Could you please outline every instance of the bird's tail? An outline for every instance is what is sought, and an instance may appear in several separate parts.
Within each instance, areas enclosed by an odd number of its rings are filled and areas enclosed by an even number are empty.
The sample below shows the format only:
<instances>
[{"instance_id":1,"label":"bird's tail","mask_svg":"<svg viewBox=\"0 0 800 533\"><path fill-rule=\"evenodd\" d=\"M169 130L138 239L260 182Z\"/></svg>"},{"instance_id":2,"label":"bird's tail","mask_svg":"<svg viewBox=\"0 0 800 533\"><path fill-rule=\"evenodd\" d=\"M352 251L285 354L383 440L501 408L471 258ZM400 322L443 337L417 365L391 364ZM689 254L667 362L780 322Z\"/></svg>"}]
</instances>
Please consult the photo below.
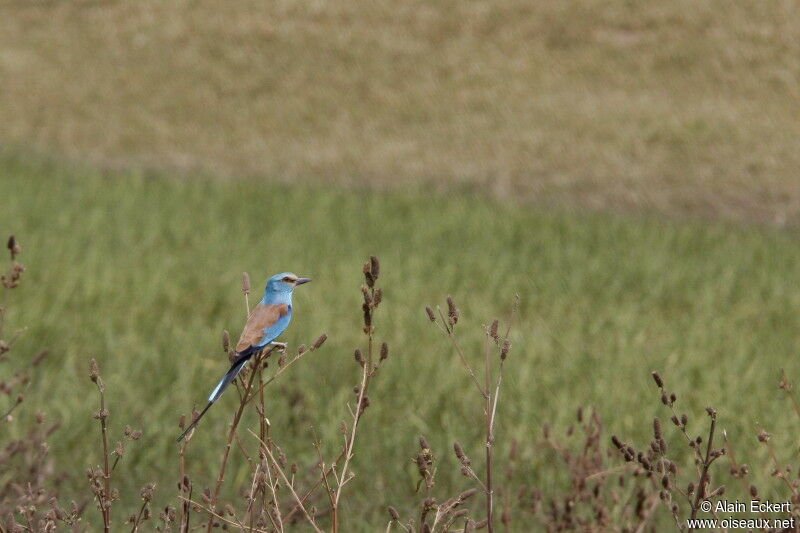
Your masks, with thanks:
<instances>
[{"instance_id":1,"label":"bird's tail","mask_svg":"<svg viewBox=\"0 0 800 533\"><path fill-rule=\"evenodd\" d=\"M184 439L186 435L196 427L200 420L206 412L213 404L213 402L208 402L208 403L198 416L181 434L176 441L180 443Z\"/></svg>"},{"instance_id":2,"label":"bird's tail","mask_svg":"<svg viewBox=\"0 0 800 533\"><path fill-rule=\"evenodd\" d=\"M249 359L251 355L243 352L237 360L232 365L228 372L223 377L212 392L208 399L209 403L214 403L219 399L226 388L233 382Z\"/></svg>"},{"instance_id":3,"label":"bird's tail","mask_svg":"<svg viewBox=\"0 0 800 533\"><path fill-rule=\"evenodd\" d=\"M219 399L224 391L236 378L252 355L252 353L242 352L239 357L232 365L228 372L224 375L209 397L208 403L198 416L184 431L177 440L179 443L191 430L195 428L208 409Z\"/></svg>"}]
</instances>

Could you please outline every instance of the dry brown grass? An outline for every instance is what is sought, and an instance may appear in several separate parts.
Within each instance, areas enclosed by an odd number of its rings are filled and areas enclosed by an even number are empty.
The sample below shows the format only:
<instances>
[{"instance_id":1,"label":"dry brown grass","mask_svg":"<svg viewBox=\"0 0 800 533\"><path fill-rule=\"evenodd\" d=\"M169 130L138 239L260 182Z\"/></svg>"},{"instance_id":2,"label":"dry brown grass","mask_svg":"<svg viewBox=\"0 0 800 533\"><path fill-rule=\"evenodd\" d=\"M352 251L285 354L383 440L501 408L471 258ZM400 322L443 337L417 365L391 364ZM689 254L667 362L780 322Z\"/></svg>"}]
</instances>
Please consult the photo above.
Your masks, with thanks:
<instances>
[{"instance_id":1,"label":"dry brown grass","mask_svg":"<svg viewBox=\"0 0 800 533\"><path fill-rule=\"evenodd\" d=\"M206 1L105 2L5 0L0 6L0 143L36 149L111 166L135 166L207 171L229 176L254 175L283 180L318 180L382 186L415 183L476 187L498 196L603 209L643 209L782 224L800 222L798 83L800 76L800 16L791 1L633 3L502 0L498 2L262 2L251 0L224 5Z\"/></svg>"}]
</instances>

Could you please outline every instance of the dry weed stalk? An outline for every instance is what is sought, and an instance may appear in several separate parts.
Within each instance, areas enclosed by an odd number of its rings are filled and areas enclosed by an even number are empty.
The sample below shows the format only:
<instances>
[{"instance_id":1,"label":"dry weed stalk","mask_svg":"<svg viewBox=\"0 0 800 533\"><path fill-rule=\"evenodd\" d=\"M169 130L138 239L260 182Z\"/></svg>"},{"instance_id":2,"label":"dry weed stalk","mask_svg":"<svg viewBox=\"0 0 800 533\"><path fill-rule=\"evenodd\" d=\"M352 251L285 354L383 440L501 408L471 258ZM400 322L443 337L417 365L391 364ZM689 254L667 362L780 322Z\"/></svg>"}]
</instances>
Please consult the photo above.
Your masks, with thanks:
<instances>
[{"instance_id":1,"label":"dry weed stalk","mask_svg":"<svg viewBox=\"0 0 800 533\"><path fill-rule=\"evenodd\" d=\"M9 254L8 270L0 276L3 294L0 309L0 367L6 369L15 364L17 369L5 373L12 377L0 379L0 395L9 399L0 406L0 434L11 435L12 426L32 422L30 428L18 428L23 437L5 442L0 450L0 531L55 531L59 523L72 530L77 529L83 507L73 502L68 511L58 504L58 488L62 477L56 474L53 463L49 457L50 447L47 441L59 427L58 423L47 424L45 414L39 411L32 416L18 411L26 400L26 393L32 382L34 372L49 353L45 350L31 358L11 357L16 343L25 329L21 328L8 334L7 329L6 314L12 294L21 284L25 268L16 258L23 252L19 242L12 234L6 243Z\"/></svg>"},{"instance_id":2,"label":"dry weed stalk","mask_svg":"<svg viewBox=\"0 0 800 533\"><path fill-rule=\"evenodd\" d=\"M659 497L668 507L678 530L687 529L687 517L681 513L679 501L685 501L689 509L688 519L696 519L702 501L721 496L725 493L725 485L720 485L709 491L712 480L711 467L718 459L726 454L726 448L714 448L717 423L717 411L710 406L705 409L709 422L709 430L703 447L703 436L691 437L687 426L689 418L686 414L678 414L675 408L677 395L667 390L663 379L658 372L652 372L653 380L659 389L661 403L670 409L672 425L676 427L692 451L696 478L684 486L678 479L679 471L676 463L667 457L668 450L660 419L653 419L653 433L654 437L646 451L636 451L632 446L621 441L616 435L612 435L612 442L627 463L638 463L639 471L648 478L659 491Z\"/></svg>"},{"instance_id":3,"label":"dry weed stalk","mask_svg":"<svg viewBox=\"0 0 800 533\"><path fill-rule=\"evenodd\" d=\"M485 528L491 533L495 529L495 475L494 456L496 415L502 384L504 364L511 348L509 337L515 314L519 304L519 296L515 298L504 335L499 333L500 321L495 318L489 326L484 326L483 367L483 383L461 348L455 330L461 314L453 298L447 296L447 317L438 305L435 312L430 306L425 308L427 316L451 342L465 370L482 399L485 434L485 472L483 480L472 468L471 463L460 444L454 443L454 451L461 465L461 473L475 482L484 494L486 519L476 523L467 517L467 509L456 509L465 501L464 494L439 504L430 494L435 478L434 458L425 438L420 438L420 451L415 460L421 477L420 483L425 485L425 498L422 503L420 516L416 526L421 531L447 531L457 519L465 518L464 530ZM391 520L387 529L395 523L407 531L416 531L413 521L403 525L394 515L398 514L394 508L390 508ZM503 516L511 512L508 507ZM496 365L497 377L493 377Z\"/></svg>"},{"instance_id":4,"label":"dry weed stalk","mask_svg":"<svg viewBox=\"0 0 800 533\"><path fill-rule=\"evenodd\" d=\"M112 530L112 507L114 502L119 499L119 491L112 487L112 478L118 464L124 455L126 450L125 441L138 441L142 435L142 431L126 426L123 439L117 442L113 450L110 450L109 443L107 421L110 413L106 406L105 393L106 389L96 360L92 359L90 363L89 378L96 385L99 395L99 410L92 416L99 421L102 450L102 467L89 468L86 472L90 487L102 517L103 529L106 533ZM131 515L126 522L132 524L132 532L138 531L142 522L150 518L151 514L149 506L155 489L155 484L151 483L142 489L141 494L143 502L138 513ZM112 465L111 461L111 455L116 456Z\"/></svg>"}]
</instances>

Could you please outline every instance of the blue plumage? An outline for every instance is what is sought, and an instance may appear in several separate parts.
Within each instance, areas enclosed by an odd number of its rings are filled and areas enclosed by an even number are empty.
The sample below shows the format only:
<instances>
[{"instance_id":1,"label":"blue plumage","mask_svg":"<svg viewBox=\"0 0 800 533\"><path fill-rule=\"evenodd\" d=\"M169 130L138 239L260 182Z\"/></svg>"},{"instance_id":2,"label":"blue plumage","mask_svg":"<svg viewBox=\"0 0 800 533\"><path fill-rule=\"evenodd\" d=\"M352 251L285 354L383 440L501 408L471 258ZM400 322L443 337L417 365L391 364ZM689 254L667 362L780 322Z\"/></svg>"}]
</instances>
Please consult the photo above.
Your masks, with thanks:
<instances>
[{"instance_id":1,"label":"blue plumage","mask_svg":"<svg viewBox=\"0 0 800 533\"><path fill-rule=\"evenodd\" d=\"M228 386L234 381L251 357L272 343L276 343L276 339L288 328L292 317L292 295L295 287L311 281L309 278L302 278L286 271L268 279L262 299L256 307L251 311L236 347L237 356L232 365L214 389L208 399L208 403L200 414L178 438L178 442L182 440L188 432L194 428L205 413L221 396Z\"/></svg>"}]
</instances>

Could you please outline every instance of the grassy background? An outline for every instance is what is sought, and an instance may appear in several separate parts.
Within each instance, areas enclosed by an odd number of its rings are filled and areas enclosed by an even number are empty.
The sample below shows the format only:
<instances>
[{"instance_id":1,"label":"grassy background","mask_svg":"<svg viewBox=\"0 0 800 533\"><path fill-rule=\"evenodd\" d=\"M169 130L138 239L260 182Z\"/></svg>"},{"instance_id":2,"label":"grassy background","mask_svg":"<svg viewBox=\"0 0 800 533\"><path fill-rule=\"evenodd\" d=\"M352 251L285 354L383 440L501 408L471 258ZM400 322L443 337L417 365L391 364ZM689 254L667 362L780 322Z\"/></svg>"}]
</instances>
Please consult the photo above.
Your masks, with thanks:
<instances>
[{"instance_id":1,"label":"grassy background","mask_svg":"<svg viewBox=\"0 0 800 533\"><path fill-rule=\"evenodd\" d=\"M375 384L354 467L359 476L350 488L350 528L368 530L382 522L386 503L410 510L416 474L410 463L417 435L426 434L442 458L439 490L464 487L448 448L456 438L479 455L479 402L447 343L427 321L423 308L453 294L462 308L464 344L479 358L479 325L507 312L514 292L523 299L498 422L501 452L514 436L522 442L531 483L552 490L559 471L534 444L545 422L563 431L580 405L596 405L612 431L645 443L652 414L665 415L647 373L661 368L682 407L697 416L707 402L716 406L742 460L765 466L754 473L766 489L769 468L756 448L755 425L758 421L788 437L797 427L774 386L780 368L800 376L796 322L800 307L795 277L800 248L793 233L724 225L530 210L456 194L434 198L420 192L384 194L341 192L315 186L266 185L258 181L176 180L136 174L112 175L6 156L0 165L0 193L7 199L0 215L1 231L14 230L25 247L26 283L14 296L12 323L29 325L18 354L48 346L54 354L34 382L23 417L40 407L64 425L51 447L58 464L70 471L98 462L96 398L86 370L90 356L99 360L108 386L112 428L118 435L126 422L144 428L145 435L124 460L123 497L132 503L141 484L156 479L163 498L174 494L177 417L204 398L227 364L219 346L223 327L235 332L244 318L239 276L246 269L257 279L287 268L316 279L297 293L297 316L284 339L295 346L328 331L330 343L295 368L270 391L270 418L290 457L310 461L313 454L308 426L313 425L331 449L357 374L351 350L360 344L360 265L369 252L380 256L386 297L377 320L377 336L390 342L393 354ZM229 395L210 413L192 442L189 467L197 487L211 485L234 398ZM238 450L231 463L230 487L247 474ZM694 416L694 432L703 430ZM71 483L83 486L80 474Z\"/></svg>"},{"instance_id":2,"label":"grassy background","mask_svg":"<svg viewBox=\"0 0 800 533\"><path fill-rule=\"evenodd\" d=\"M799 377L796 273L800 211L800 120L800 14L792 1L577 2L504 0L492 2L327 2L247 0L224 6L204 0L136 2L7 0L0 3L0 235L14 232L25 246L26 284L14 294L11 322L27 326L18 355L49 347L54 354L36 378L20 417L39 407L64 424L51 448L56 462L74 473L98 461L88 360L98 358L108 383L113 429L143 425L145 436L124 460L123 498L132 502L141 484L156 479L162 499L174 493L177 418L205 397L225 366L219 335L226 327L235 335L244 317L239 275L247 270L258 287L267 275L289 269L316 279L297 294L297 316L285 339L295 346L328 331L330 343L273 388L271 418L290 455L306 462L312 458L309 429L312 424L331 448L358 372L350 354L360 342L360 266L369 253L381 256L386 297L376 324L394 354L376 383L350 490L350 529L361 531L383 523L384 504L410 509L416 473L408 460L424 433L445 460L439 472L442 491L465 486L447 451L456 438L477 455L479 407L449 345L426 320L423 308L453 294L464 309L463 340L478 352L480 325L506 313L516 292L523 300L498 424L501 452L514 436L527 446L525 461L531 483L552 489L562 473L533 442L546 421L563 431L580 405L596 405L612 431L644 441L659 405L647 373L660 368L690 414L712 402L745 461L766 466L754 438L756 423L765 424L785 450L796 450L796 425L774 385L781 367ZM233 400L225 397L194 438L189 467L198 488L211 483ZM246 474L239 455L232 463L229 488ZM67 481L72 494L87 494L80 474ZM755 471L763 493L769 485L767 467Z\"/></svg>"},{"instance_id":3,"label":"grassy background","mask_svg":"<svg viewBox=\"0 0 800 533\"><path fill-rule=\"evenodd\" d=\"M792 225L800 221L800 153L795 146L800 134L800 12L791 0L765 2L758 0L658 3L635 1L485 1L329 2L245 0L223 8L215 1L162 0L143 2L6 0L0 3L1 141L109 166L202 170L225 176L257 175L285 181L307 180L381 186L415 183L444 187L457 183L507 198L599 208L646 210Z\"/></svg>"}]
</instances>

